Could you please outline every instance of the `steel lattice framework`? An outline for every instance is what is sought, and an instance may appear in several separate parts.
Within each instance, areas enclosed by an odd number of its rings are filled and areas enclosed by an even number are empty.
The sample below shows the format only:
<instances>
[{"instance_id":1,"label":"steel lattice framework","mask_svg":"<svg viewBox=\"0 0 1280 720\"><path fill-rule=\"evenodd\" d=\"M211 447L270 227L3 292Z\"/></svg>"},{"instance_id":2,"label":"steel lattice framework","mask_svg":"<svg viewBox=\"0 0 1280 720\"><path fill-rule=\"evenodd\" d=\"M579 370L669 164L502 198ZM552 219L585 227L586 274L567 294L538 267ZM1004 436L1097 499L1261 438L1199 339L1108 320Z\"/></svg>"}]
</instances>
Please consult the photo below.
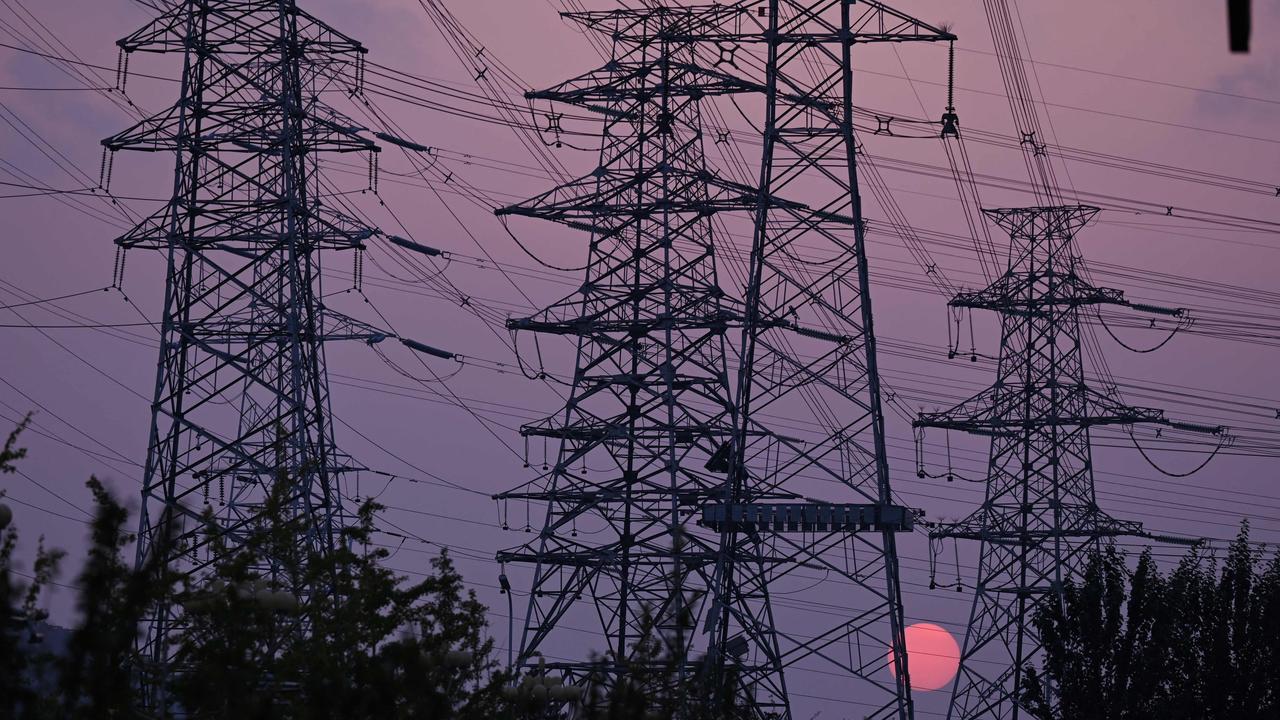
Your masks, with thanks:
<instances>
[{"instance_id":1,"label":"steel lattice framework","mask_svg":"<svg viewBox=\"0 0 1280 720\"><path fill-rule=\"evenodd\" d=\"M628 656L642 607L667 618L692 590L690 614L704 618L706 663L737 670L761 717L792 717L783 670L791 665L837 673L852 682L864 717L911 717L895 533L912 529L913 511L893 503L886 461L853 126L852 45L862 42L949 41L955 37L876 2L773 2L570 15L612 36L616 57L604 70L535 96L578 103L606 114L606 145L596 174L501 213L545 217L594 232L588 276L582 293L512 327L577 336L580 356L564 417L524 429L562 441L555 467L530 490L500 496L548 503L548 518L537 541L499 558L536 564L521 656L527 663L573 604L590 594L614 659ZM728 184L703 168L696 99L726 92L758 92L764 97L764 145L760 187L751 190ZM846 612L830 627L783 623L769 599L770 587L812 581L815 568L840 585ZM751 209L754 231L746 285L737 296L717 287L710 218L715 211ZM735 382L726 370L724 333L731 324L741 329ZM610 463L604 478L581 478L572 469L592 452ZM588 541L573 539L573 522L589 515L601 520ZM738 66L737 51L759 52L764 78ZM548 663L576 674L588 670L585 663ZM692 515L714 538L684 525ZM835 486L848 497L821 502ZM690 540L674 550L677 534ZM779 414L793 420L774 427ZM696 253L674 254L684 244Z\"/></svg>"},{"instance_id":2,"label":"steel lattice framework","mask_svg":"<svg viewBox=\"0 0 1280 720\"><path fill-rule=\"evenodd\" d=\"M915 426L961 430L991 438L985 499L980 508L959 522L937 526L930 536L981 541L980 561L973 605L948 718L1018 718L1023 712L1017 696L1023 671L1043 648L1031 619L1042 604L1061 601L1064 584L1080 577L1089 556L1107 538L1142 533L1141 524L1114 519L1097 506L1089 429L1099 425L1170 424L1159 410L1127 406L1086 384L1079 315L1086 306L1129 304L1118 290L1095 287L1087 281L1072 238L1099 210L1085 205L985 210L987 216L1012 236L1007 270L984 290L956 295L950 302L951 307L994 310L1001 315L1001 347L995 384L946 412L921 414Z\"/></svg>"},{"instance_id":3,"label":"steel lattice framework","mask_svg":"<svg viewBox=\"0 0 1280 720\"><path fill-rule=\"evenodd\" d=\"M954 36L878 2L772 0L751 6L734 22L758 27L711 37L763 46L765 99L762 166L745 310L737 400L736 466L765 492L789 494L805 501L788 509L808 522L786 523L761 504L724 507L723 515L774 514L757 525L768 533L777 560L765 582L779 585L805 568L822 568L841 588L847 615L816 632L780 631L784 666L800 665L845 676L857 689L858 714L869 718L912 717L895 533L912 530L913 512L894 503L890 485L876 353L854 121L853 47L857 44L952 41ZM835 486L847 496L832 502L811 500L814 495L830 497ZM724 572L718 579L724 589L741 581ZM807 431L797 434L795 421L777 425L778 416L797 419ZM805 198L805 204L781 202L780 197Z\"/></svg>"},{"instance_id":4,"label":"steel lattice framework","mask_svg":"<svg viewBox=\"0 0 1280 720\"><path fill-rule=\"evenodd\" d=\"M168 259L159 362L144 482L137 560L141 567L160 552L162 565L199 576L218 561L200 514L216 502L216 533L232 548L258 527L263 499L279 484L299 551L328 552L344 519L339 475L353 467L334 447L322 341L345 338L376 342L384 336L359 322L326 311L320 300L320 251L359 249L371 231L325 206L317 165L323 153L375 153L375 148L318 98L327 91L360 92L364 47L297 8L294 1L191 0L175 3L145 27L117 43L123 52L182 53L181 97L175 105L102 142L107 149L173 153L176 159L172 200L115 242L122 248L157 249ZM138 667L150 709L167 712L164 684L172 672L171 639L182 626L180 606L168 601L149 609L140 642ZM275 558L266 558L256 571L295 593L302 606L297 632L306 632L308 598L325 589L300 586L296 577L282 577ZM167 519L174 521L174 542L161 537Z\"/></svg>"},{"instance_id":5,"label":"steel lattice framework","mask_svg":"<svg viewBox=\"0 0 1280 720\"><path fill-rule=\"evenodd\" d=\"M523 427L523 435L558 440L559 451L550 470L530 484L497 497L546 503L548 515L535 541L498 555L500 561L533 564L533 581L518 662L529 663L557 635L574 605L591 604L591 621L605 654L602 681L609 684L638 664L637 643L660 633L680 674L694 672L692 624L707 606L707 574L717 555L714 540L687 527L692 513L723 496L734 413L725 336L741 314L720 288L711 217L720 211L748 211L756 201L755 190L724 181L709 171L705 162L699 98L749 88L699 61L693 45L667 38L705 10L656 8L647 10L573 14L566 17L613 37L613 58L605 67L528 97L584 106L603 114L605 129L596 172L499 213L550 219L592 233L582 290L530 318L509 321L511 329L572 336L577 344L577 362L567 403L561 415ZM776 642L764 637L762 659L749 661L742 678L765 712L776 711L784 699ZM585 658L546 665L582 682L602 667Z\"/></svg>"}]
</instances>

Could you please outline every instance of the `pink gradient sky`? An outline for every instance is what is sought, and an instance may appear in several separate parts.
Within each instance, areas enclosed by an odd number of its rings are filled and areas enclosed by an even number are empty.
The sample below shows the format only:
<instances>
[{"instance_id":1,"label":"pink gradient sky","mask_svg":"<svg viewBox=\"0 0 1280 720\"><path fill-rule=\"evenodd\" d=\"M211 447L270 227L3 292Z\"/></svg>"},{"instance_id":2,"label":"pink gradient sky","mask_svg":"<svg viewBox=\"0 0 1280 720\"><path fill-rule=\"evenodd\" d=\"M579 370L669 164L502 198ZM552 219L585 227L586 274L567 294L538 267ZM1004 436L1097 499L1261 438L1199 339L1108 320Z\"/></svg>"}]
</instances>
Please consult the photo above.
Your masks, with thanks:
<instances>
[{"instance_id":1,"label":"pink gradient sky","mask_svg":"<svg viewBox=\"0 0 1280 720\"><path fill-rule=\"evenodd\" d=\"M1019 6L1036 61L1038 75L1058 144L1280 185L1280 49L1280 11L1274 3L1255 3L1254 54L1228 54L1223 3L1200 0L1022 1ZM145 442L156 355L148 327L122 338L82 329L38 332L13 325L64 321L35 306L0 313L0 424L34 408L38 430L63 438L86 453L29 432L23 471L81 508L89 506L83 479L96 473L128 497L136 498ZM529 479L519 460L498 440L518 448L517 424L557 409L554 395L516 375L466 366L449 384L459 396L477 400L503 425L490 434L468 415L447 405L354 388L350 378L372 379L421 393L360 346L329 349L335 413L402 459L487 496ZM1105 449L1098 456L1101 503L1115 513L1164 531L1229 538L1241 517L1251 519L1258 540L1280 542L1280 508L1273 460L1226 456L1189 480L1163 480L1131 451ZM1086 259L1133 268L1276 292L1280 239L1273 232L1224 228L1172 217L1106 212L1079 237ZM1280 424L1266 408L1280 406L1274 347L1188 335L1152 355L1134 355L1103 339L1115 375L1186 389L1182 402L1131 397L1133 404L1160 404L1174 416L1275 430ZM109 284L117 228L49 198L0 199L4 222L0 305L72 293ZM523 541L523 534L498 531L492 501L437 485L395 481L382 492L391 520L435 542L457 547L460 567L494 611L495 632L505 638L505 600L497 595L493 551ZM584 39L556 16L552 2L468 0L451 8L487 47L533 87L543 87L602 64ZM377 62L471 88L468 76L413 0L312 0L305 8L368 45ZM903 0L898 7L931 22L951 21L959 38L957 105L964 127L1012 133L980 1ZM94 93L0 89L0 103L96 179L101 138L130 125L127 115ZM408 292L367 265L368 296L402 334L473 357L512 364L511 354L477 319L445 300ZM383 180L383 198L417 240L470 257L482 254L475 241L500 262L531 266L486 210L453 201L456 219L426 190ZM1071 184L1079 190L1280 222L1280 200L1085 164L1067 166ZM873 277L894 280L874 290L880 338L944 345L944 297L899 288L924 279L897 240L873 245ZM127 0L26 1L27 7L85 61L114 67L114 40L146 22L149 10ZM941 47L907 47L856 52L861 103L909 116L922 113L910 87L898 75L936 83L946 75ZM509 131L381 99L376 102L420 143L530 166L534 164ZM915 478L906 424L892 421L895 489L935 518L962 515L981 498L975 488ZM10 497L67 515L15 506L29 546L41 532L51 544L77 548L85 532L77 511L19 475L0 478ZM962 232L963 220L952 183L884 171L913 224L923 229ZM925 542L917 536L903 544L908 616L956 630L968 614L968 595L926 591ZM966 395L990 380L990 372L958 359L948 366L889 355L881 359L890 383L910 397L935 391L939 381ZM171 180L169 158L117 156L112 190L140 198L162 198ZM458 287L515 315L529 312L528 303L499 274L459 260L445 270ZM7 124L0 124L0 157L55 188L86 184L62 172ZM0 47L0 87L71 87L69 78L39 57ZM547 178L500 172L455 158L449 167L505 202L550 188ZM586 245L580 235L530 222L513 226L544 256L570 265L581 261ZM155 257L130 257L125 291L149 317L159 315L163 277ZM68 299L58 305L102 323L139 322L137 314L117 292ZM421 474L339 425L339 445L373 468L414 477ZM866 138L872 153L945 164L937 142ZM572 278L520 271L519 287L539 306L568 293ZM970 149L977 172L1022 178L1018 156L1005 150L975 144ZM1133 298L1166 305L1205 304L1233 308L1230 298L1183 298L1176 287L1129 287ZM129 83L133 100L153 111L172 101L173 83L136 78ZM1197 406L1197 397L1230 392L1263 406L1227 416ZM939 249L939 262L957 278L977 283L972 253ZM0 44L33 42L12 10L0 6ZM407 544L391 563L407 571L421 571L434 548ZM177 73L171 58L134 58L132 70L171 77ZM923 82L915 86L931 118L942 112L943 89ZM377 317L351 294L332 297L332 306L364 319ZM590 171L594 155L565 148L556 154L576 172ZM977 317L980 351L995 354L994 319ZM1025 194L987 190L987 206L1027 204ZM972 469L985 451L980 442L956 439L956 445ZM360 206L392 230L390 213L365 197ZM55 592L55 619L69 618L71 593ZM397 152L387 152L382 168L402 172L409 166ZM1197 456L1160 456L1175 469L1190 466ZM922 711L938 710L941 692L920 698ZM1126 337L1141 346L1159 338L1130 330ZM141 214L156 204L140 199L127 204ZM97 198L86 205L111 215Z\"/></svg>"}]
</instances>

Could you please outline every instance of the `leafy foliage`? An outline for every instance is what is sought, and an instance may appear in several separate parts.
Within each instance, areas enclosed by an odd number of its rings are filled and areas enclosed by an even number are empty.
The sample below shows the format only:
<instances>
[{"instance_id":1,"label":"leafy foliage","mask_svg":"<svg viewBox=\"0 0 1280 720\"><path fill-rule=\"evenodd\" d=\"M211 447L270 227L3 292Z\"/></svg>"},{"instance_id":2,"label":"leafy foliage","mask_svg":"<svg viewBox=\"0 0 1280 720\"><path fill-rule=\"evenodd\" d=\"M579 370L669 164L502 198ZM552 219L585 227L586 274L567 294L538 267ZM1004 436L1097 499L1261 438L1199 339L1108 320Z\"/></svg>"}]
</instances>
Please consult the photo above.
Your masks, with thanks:
<instances>
[{"instance_id":1,"label":"leafy foliage","mask_svg":"<svg viewBox=\"0 0 1280 720\"><path fill-rule=\"evenodd\" d=\"M415 583L387 568L388 550L374 543L379 505L365 501L332 549L302 545L309 518L289 511L287 477L278 477L253 524L231 543L208 511L205 516L207 550L220 560L201 576L180 578L153 562L137 569L124 556L135 539L127 530L129 511L94 477L86 483L95 503L87 556L76 581L79 618L64 654L54 659L19 650L33 623L47 618L40 606L41 591L54 579L63 554L39 547L29 583L15 582L12 560L19 536L15 527L4 528L0 548L0 717L24 720L143 718L136 677L149 669L135 651L141 620L157 609L172 609L181 620L171 651L175 660L167 689L171 702L187 717L197 719L369 720L391 718L550 720L736 720L756 717L732 667L713 672L711 663L688 661L684 642L693 620L686 616L644 620L645 629L621 666L602 656L582 689L562 686L562 680L537 669L517 679L498 664L486 625L487 610L465 585L446 550L431 561L431 572ZM0 450L0 473L12 472L26 451L16 446L20 426ZM153 557L163 557L172 532L162 531ZM50 672L57 682L34 682L40 672Z\"/></svg>"},{"instance_id":2,"label":"leafy foliage","mask_svg":"<svg viewBox=\"0 0 1280 720\"><path fill-rule=\"evenodd\" d=\"M77 580L80 621L71 635L68 651L59 664L63 718L130 718L135 716L136 702L129 666L144 608L165 594L170 583L155 564L136 570L124 559L124 550L133 542L133 536L123 529L129 518L127 511L95 477L85 483L93 495L95 510L90 529L90 546L86 560Z\"/></svg>"},{"instance_id":3,"label":"leafy foliage","mask_svg":"<svg viewBox=\"0 0 1280 720\"><path fill-rule=\"evenodd\" d=\"M304 519L286 515L285 482L281 480L266 502L257 527L244 544L228 549L210 522L210 542L221 561L214 576L187 591L186 628L178 642L175 699L194 718L296 718L300 720L423 717L464 720L495 717L505 679L492 656L492 641L484 636L486 610L464 586L447 552L432 560L432 574L414 584L384 567L388 550L370 546L379 505L365 502L333 551L296 545ZM270 576L260 571L270 565Z\"/></svg>"},{"instance_id":4,"label":"leafy foliage","mask_svg":"<svg viewBox=\"0 0 1280 720\"><path fill-rule=\"evenodd\" d=\"M1197 549L1190 552L1167 577L1160 572L1149 551L1142 554L1131 572L1123 556L1110 547L1092 558L1080 583L1066 587L1062 606L1050 606L1035 619L1047 649L1042 668L1026 667L1023 701L1040 720L1129 720L1230 717L1246 720L1280 717L1280 554L1268 561L1249 543L1246 523L1220 565Z\"/></svg>"},{"instance_id":5,"label":"leafy foliage","mask_svg":"<svg viewBox=\"0 0 1280 720\"><path fill-rule=\"evenodd\" d=\"M134 674L143 669L134 653L141 618L158 605L180 603L182 624L174 649L178 668L168 692L188 718L281 718L302 720L429 717L444 720L476 720L495 717L507 707L500 691L509 681L493 658L493 642L486 636L485 608L466 587L446 551L431 561L432 573L414 584L384 567L389 551L371 546L379 505L365 502L331 553L297 545L301 522L286 513L285 480L280 477L247 541L228 548L208 515L209 541L220 559L207 578L185 581L181 592L172 591L178 579L155 565L133 568L123 555L135 538L125 531L129 512L93 477L87 483L95 504L88 554L76 582L79 619L61 658L38 657L21 649L33 624L48 616L39 606L42 589L54 578L62 553L39 548L29 584L14 581L13 555L19 537L15 527L5 528L0 548L0 717L33 720L142 717ZM0 472L9 473L26 452L16 446L20 426L0 452ZM34 673L39 667L54 671L57 683L35 683Z\"/></svg>"},{"instance_id":6,"label":"leafy foliage","mask_svg":"<svg viewBox=\"0 0 1280 720\"><path fill-rule=\"evenodd\" d=\"M16 526L9 524L10 514L7 506L3 506L6 522L0 525L0 638L0 718L34 717L42 701L35 689L37 678L43 675L50 659L34 655L22 647L34 638L36 624L47 618L47 612L38 605L43 590L55 577L63 553L44 549L44 537L40 538L29 582L23 582L14 577L19 573L14 566L14 553L17 547L18 533ZM18 438L29 422L29 415L8 436L0 454L0 475L16 472L14 462L25 457L26 449L17 446ZM5 496L0 489L0 500Z\"/></svg>"}]
</instances>

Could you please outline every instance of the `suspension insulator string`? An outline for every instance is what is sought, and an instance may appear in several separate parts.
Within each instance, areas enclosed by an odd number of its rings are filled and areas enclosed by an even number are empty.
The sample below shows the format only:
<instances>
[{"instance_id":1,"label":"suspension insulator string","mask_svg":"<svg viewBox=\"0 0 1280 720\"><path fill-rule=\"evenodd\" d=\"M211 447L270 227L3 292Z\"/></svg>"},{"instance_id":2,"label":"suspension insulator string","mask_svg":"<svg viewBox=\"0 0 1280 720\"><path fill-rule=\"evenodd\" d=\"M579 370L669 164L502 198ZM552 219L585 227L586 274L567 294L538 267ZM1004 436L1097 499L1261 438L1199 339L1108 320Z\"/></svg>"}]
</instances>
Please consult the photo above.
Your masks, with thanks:
<instances>
[{"instance_id":1,"label":"suspension insulator string","mask_svg":"<svg viewBox=\"0 0 1280 720\"><path fill-rule=\"evenodd\" d=\"M954 358L955 354L953 349L952 316L953 310L949 308L946 311L947 315L946 324L945 322L948 335L947 339L948 359Z\"/></svg>"},{"instance_id":2,"label":"suspension insulator string","mask_svg":"<svg viewBox=\"0 0 1280 720\"><path fill-rule=\"evenodd\" d=\"M943 139L950 137L959 138L958 123L958 116L955 111L954 102L955 49L954 40L949 42L948 49L947 105L941 121L942 127L940 135Z\"/></svg>"},{"instance_id":3,"label":"suspension insulator string","mask_svg":"<svg viewBox=\"0 0 1280 720\"><path fill-rule=\"evenodd\" d=\"M109 152L106 157L105 174L101 186L104 191L109 193L114 162L114 152ZM113 204L116 202L112 199Z\"/></svg>"},{"instance_id":4,"label":"suspension insulator string","mask_svg":"<svg viewBox=\"0 0 1280 720\"><path fill-rule=\"evenodd\" d=\"M954 482L954 475L952 461L952 457L950 435L950 427L945 430L947 461L947 467L946 482Z\"/></svg>"},{"instance_id":5,"label":"suspension insulator string","mask_svg":"<svg viewBox=\"0 0 1280 720\"><path fill-rule=\"evenodd\" d=\"M128 257L126 248L121 248L118 275L116 282L117 289L123 290L123 283L125 275L126 262Z\"/></svg>"},{"instance_id":6,"label":"suspension insulator string","mask_svg":"<svg viewBox=\"0 0 1280 720\"><path fill-rule=\"evenodd\" d=\"M940 553L936 548L938 542L933 536L928 537L929 555L928 559L929 563L929 589L932 590L937 588L936 578L937 558Z\"/></svg>"},{"instance_id":7,"label":"suspension insulator string","mask_svg":"<svg viewBox=\"0 0 1280 720\"><path fill-rule=\"evenodd\" d=\"M976 343L974 331L972 309L969 309L968 314L969 329L971 349L970 352L970 362L977 362Z\"/></svg>"},{"instance_id":8,"label":"suspension insulator string","mask_svg":"<svg viewBox=\"0 0 1280 720\"><path fill-rule=\"evenodd\" d=\"M111 288L120 289L120 271L123 248L119 246L117 246L113 263L113 268Z\"/></svg>"},{"instance_id":9,"label":"suspension insulator string","mask_svg":"<svg viewBox=\"0 0 1280 720\"><path fill-rule=\"evenodd\" d=\"M914 434L917 477L923 480L927 475L924 464L924 458L923 445L925 432L923 428L916 428Z\"/></svg>"},{"instance_id":10,"label":"suspension insulator string","mask_svg":"<svg viewBox=\"0 0 1280 720\"><path fill-rule=\"evenodd\" d=\"M955 68L955 43L953 39L948 45L948 91L947 108L948 112L954 112L954 90Z\"/></svg>"},{"instance_id":11,"label":"suspension insulator string","mask_svg":"<svg viewBox=\"0 0 1280 720\"><path fill-rule=\"evenodd\" d=\"M958 553L958 543L954 537L953 539L953 546L956 574L955 583L957 592L963 592L964 588L961 575L960 564Z\"/></svg>"}]
</instances>

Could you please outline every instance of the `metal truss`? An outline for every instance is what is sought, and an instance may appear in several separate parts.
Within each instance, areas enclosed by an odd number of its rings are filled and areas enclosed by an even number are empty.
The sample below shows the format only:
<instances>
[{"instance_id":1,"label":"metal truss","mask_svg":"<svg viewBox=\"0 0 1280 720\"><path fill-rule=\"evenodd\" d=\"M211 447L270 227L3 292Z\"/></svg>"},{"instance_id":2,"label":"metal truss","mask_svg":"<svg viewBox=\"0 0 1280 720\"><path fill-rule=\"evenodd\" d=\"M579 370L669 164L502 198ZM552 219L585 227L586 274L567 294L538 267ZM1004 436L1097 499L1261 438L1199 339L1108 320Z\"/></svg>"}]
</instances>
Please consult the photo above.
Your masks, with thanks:
<instances>
[{"instance_id":1,"label":"metal truss","mask_svg":"<svg viewBox=\"0 0 1280 720\"><path fill-rule=\"evenodd\" d=\"M584 292L512 327L578 336L580 359L564 417L525 428L526 434L557 437L562 443L555 467L531 489L498 496L547 502L548 518L538 540L499 559L535 563L535 578L520 656L527 663L576 601L590 595L614 660L625 656L638 631L637 606L667 617L690 596L683 614L702 618L704 661L717 671L735 670L761 717L792 717L784 670L791 667L844 676L865 718L912 716L894 534L913 529L914 512L893 503L885 452L853 131L851 46L860 42L949 41L955 37L875 2L773 2L695 8L648 8L567 16L614 38L615 58L605 69L533 97L575 102L606 116L606 144L595 174L501 213L547 217L595 233ZM763 94L766 118L760 187L743 189L719 178L703 167L696 99L729 92ZM739 295L721 292L712 262L715 243L707 217L734 209L753 212L754 228L747 283ZM840 585L844 611L833 625L815 628L811 616L779 612L769 588L812 583L814 571ZM590 452L608 460L610 472L588 480L573 470ZM724 334L731 326L741 331L737 368L726 368ZM597 518L590 541L573 540L573 520ZM764 77L737 56L741 50L758 53ZM698 253L674 258L670 250L686 243ZM580 674L586 665L549 663ZM845 498L816 501L837 487ZM688 654L691 637L682 629L681 652Z\"/></svg>"},{"instance_id":2,"label":"metal truss","mask_svg":"<svg viewBox=\"0 0 1280 720\"><path fill-rule=\"evenodd\" d=\"M974 600L948 717L1008 719L1025 715L1018 696L1023 669L1036 658L1043 647L1032 622L1039 607L1061 601L1063 586L1081 575L1089 555L1108 537L1142 534L1141 524L1114 519L1097 506L1089 429L1099 425L1170 424L1159 410L1126 406L1085 384L1080 321L1081 308L1101 304L1128 305L1120 291L1092 286L1085 277L1072 238L1099 210L1085 205L988 210L983 212L1012 237L1009 269L982 291L958 294L950 306L994 310L1001 315L1001 348L996 381L990 388L948 410L920 415L914 426L961 430L991 438L985 498L980 508L957 523L937 526L930 537L979 540L982 547Z\"/></svg>"},{"instance_id":3,"label":"metal truss","mask_svg":"<svg viewBox=\"0 0 1280 720\"><path fill-rule=\"evenodd\" d=\"M763 492L786 494L805 500L819 524L792 528L774 522L770 532L775 562L765 583L778 585L807 568L821 568L841 589L841 604L849 611L832 624L817 628L796 618L778 629L784 664L842 676L861 717L904 718L913 716L895 535L912 529L913 513L895 504L890 486L876 354L854 122L853 47L862 43L951 41L954 36L877 2L771 0L751 5L715 41L757 46L764 56L765 96L762 168L746 297L738 390L739 420L735 440L736 468ZM851 501L870 522L852 526L833 522ZM769 201L777 197L806 198L804 206ZM727 571L718 578L721 588L740 582Z\"/></svg>"},{"instance_id":4,"label":"metal truss","mask_svg":"<svg viewBox=\"0 0 1280 720\"><path fill-rule=\"evenodd\" d=\"M326 92L360 93L364 47L297 8L294 1L190 0L174 3L147 26L118 42L123 52L180 53L183 57L180 98L173 106L102 142L107 149L164 152L175 155L174 192L168 204L115 241L123 249L158 249L168 260L159 359L143 488L137 555L139 567L157 560L169 568L196 576L210 572L219 559L210 542L217 535L224 547L235 547L262 526L261 510L268 493L279 492L296 539L293 556L330 551L345 520L339 474L354 468L334 446L322 343L334 339L383 340L383 332L323 308L320 284L321 250L358 251L372 232L355 220L325 207L318 163L328 153L374 153L378 149L319 99ZM148 711L165 716L171 709L164 690L169 676L182 671L172 663L172 641L183 625L181 607L166 600L148 611L139 641L137 665ZM255 571L298 596L302 609L293 632L306 633L309 600L327 589L304 586L297 576L284 576L279 558L267 557ZM201 514L213 506L215 532L208 532ZM161 535L169 522L175 534L170 542Z\"/></svg>"},{"instance_id":5,"label":"metal truss","mask_svg":"<svg viewBox=\"0 0 1280 720\"><path fill-rule=\"evenodd\" d=\"M722 291L711 218L718 212L751 210L758 198L754 189L723 180L708 169L704 157L700 98L755 89L703 62L692 43L668 40L670 34L709 9L662 8L566 16L614 38L614 55L605 67L528 97L578 105L600 112L604 125L598 170L585 177L498 213L550 219L591 233L589 258L582 290L532 317L509 321L512 329L573 336L577 346L577 362L567 403L561 415L523 427L523 435L557 440L560 449L545 475L497 498L546 504L546 519L535 541L497 555L500 561L533 565L533 580L517 664L532 664L551 648L573 647L576 660L547 660L544 667L564 673L571 681L613 684L626 672L662 680L666 672L646 672L645 662L676 668L676 682L699 672L695 621L708 612L710 571L718 560L717 536L694 525L703 506L724 499L734 416L726 334L740 323L741 307ZM739 685L757 702L761 718L786 714L777 641L767 629L747 641L734 639ZM753 615L767 611L767 588L750 588ZM586 622L596 638L594 647L564 626ZM665 657L655 659L640 649L657 639ZM749 573L758 579L762 573L757 559ZM597 661L585 656L588 650L603 654Z\"/></svg>"}]
</instances>

